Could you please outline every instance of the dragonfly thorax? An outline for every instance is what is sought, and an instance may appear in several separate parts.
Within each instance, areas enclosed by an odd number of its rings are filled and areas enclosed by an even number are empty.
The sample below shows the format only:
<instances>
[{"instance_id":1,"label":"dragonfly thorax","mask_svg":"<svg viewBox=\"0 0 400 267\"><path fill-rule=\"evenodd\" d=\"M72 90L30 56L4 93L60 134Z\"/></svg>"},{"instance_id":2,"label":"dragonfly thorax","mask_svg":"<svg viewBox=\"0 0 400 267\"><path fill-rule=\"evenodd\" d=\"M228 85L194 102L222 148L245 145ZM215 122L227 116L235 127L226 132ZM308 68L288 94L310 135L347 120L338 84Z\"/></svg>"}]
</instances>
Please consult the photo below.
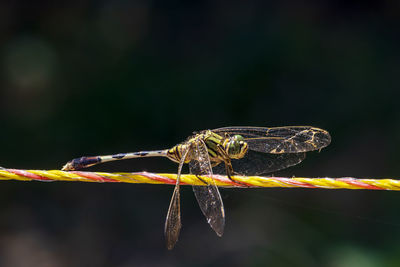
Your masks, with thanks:
<instances>
[{"instance_id":1,"label":"dragonfly thorax","mask_svg":"<svg viewBox=\"0 0 400 267\"><path fill-rule=\"evenodd\" d=\"M191 150L196 151L196 147L203 143L208 151L210 161L218 163L231 159L240 159L244 157L248 149L248 144L241 135L234 135L230 137L223 137L210 131L206 131L191 138L186 142L175 146L167 151L167 157L172 160L179 163L184 155L186 151ZM192 160L193 154L194 153L187 153L183 163L188 163Z\"/></svg>"},{"instance_id":2,"label":"dragonfly thorax","mask_svg":"<svg viewBox=\"0 0 400 267\"><path fill-rule=\"evenodd\" d=\"M243 158L246 153L248 149L248 145L244 140L244 138L240 135L234 135L226 140L224 143L225 151L230 158L234 159L238 159Z\"/></svg>"}]
</instances>

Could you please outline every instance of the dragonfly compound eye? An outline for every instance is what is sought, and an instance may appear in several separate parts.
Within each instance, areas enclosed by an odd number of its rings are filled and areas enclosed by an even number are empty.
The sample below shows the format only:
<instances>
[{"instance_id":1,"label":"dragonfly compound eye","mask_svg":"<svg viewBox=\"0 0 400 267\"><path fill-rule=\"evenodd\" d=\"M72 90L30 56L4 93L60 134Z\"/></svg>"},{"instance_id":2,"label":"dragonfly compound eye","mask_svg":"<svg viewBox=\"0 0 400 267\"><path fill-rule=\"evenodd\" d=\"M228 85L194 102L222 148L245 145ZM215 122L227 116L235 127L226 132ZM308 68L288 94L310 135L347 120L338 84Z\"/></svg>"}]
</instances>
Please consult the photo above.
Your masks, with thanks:
<instances>
[{"instance_id":1,"label":"dragonfly compound eye","mask_svg":"<svg viewBox=\"0 0 400 267\"><path fill-rule=\"evenodd\" d=\"M248 143L244 142L244 138L240 135L234 135L234 136L230 138L229 142L227 144L227 152L230 157L234 159L237 159L242 158L247 151L247 144Z\"/></svg>"},{"instance_id":2,"label":"dragonfly compound eye","mask_svg":"<svg viewBox=\"0 0 400 267\"><path fill-rule=\"evenodd\" d=\"M235 135L231 138L238 141L240 142L245 140L244 139L243 136L239 135Z\"/></svg>"}]
</instances>

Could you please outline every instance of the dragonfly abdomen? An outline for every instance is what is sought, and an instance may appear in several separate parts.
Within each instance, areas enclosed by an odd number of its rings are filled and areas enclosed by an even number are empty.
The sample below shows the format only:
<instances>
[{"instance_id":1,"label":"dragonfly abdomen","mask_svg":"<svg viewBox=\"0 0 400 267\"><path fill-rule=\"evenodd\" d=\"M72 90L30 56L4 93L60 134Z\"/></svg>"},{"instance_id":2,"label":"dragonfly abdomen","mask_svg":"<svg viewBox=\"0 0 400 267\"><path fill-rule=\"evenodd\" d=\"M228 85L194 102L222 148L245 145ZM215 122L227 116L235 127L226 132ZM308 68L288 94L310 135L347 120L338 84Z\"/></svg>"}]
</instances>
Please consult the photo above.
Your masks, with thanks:
<instances>
[{"instance_id":1,"label":"dragonfly abdomen","mask_svg":"<svg viewBox=\"0 0 400 267\"><path fill-rule=\"evenodd\" d=\"M188 145L186 144L179 144L168 150L167 155L168 158L173 161L177 163L180 163L182 159L182 157L185 153L186 149L188 149ZM186 158L184 162L185 163L189 163L191 159L189 154Z\"/></svg>"},{"instance_id":2,"label":"dragonfly abdomen","mask_svg":"<svg viewBox=\"0 0 400 267\"><path fill-rule=\"evenodd\" d=\"M82 157L74 159L68 162L63 166L62 170L76 170L92 166L100 163L112 161L125 159L129 159L143 157L154 157L167 156L167 150L159 150L155 151L145 151L126 153L122 153L110 155Z\"/></svg>"},{"instance_id":3,"label":"dragonfly abdomen","mask_svg":"<svg viewBox=\"0 0 400 267\"><path fill-rule=\"evenodd\" d=\"M98 163L102 162L101 158L98 156L93 156L89 157L84 157L76 158L68 162L63 166L62 170L76 170L88 167L94 165L98 164Z\"/></svg>"}]
</instances>

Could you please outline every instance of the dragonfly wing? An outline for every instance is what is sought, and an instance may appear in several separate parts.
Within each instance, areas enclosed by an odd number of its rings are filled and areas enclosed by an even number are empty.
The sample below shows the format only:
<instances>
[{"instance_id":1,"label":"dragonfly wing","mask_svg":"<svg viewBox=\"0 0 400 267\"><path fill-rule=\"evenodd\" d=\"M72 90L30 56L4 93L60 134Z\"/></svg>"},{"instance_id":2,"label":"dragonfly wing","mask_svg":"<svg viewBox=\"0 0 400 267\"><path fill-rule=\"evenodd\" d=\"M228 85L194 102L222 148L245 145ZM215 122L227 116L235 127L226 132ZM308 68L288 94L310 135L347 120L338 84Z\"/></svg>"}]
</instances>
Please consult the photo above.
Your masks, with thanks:
<instances>
[{"instance_id":1,"label":"dragonfly wing","mask_svg":"<svg viewBox=\"0 0 400 267\"><path fill-rule=\"evenodd\" d=\"M277 154L290 153L297 153L318 150L323 148L330 144L331 138L328 132L322 129L309 126L290 126L286 127L274 127L270 128L256 127L229 127L219 128L212 131L223 136L223 135L227 134L231 136L237 134L243 136L248 145L250 150L267 153Z\"/></svg>"},{"instance_id":2,"label":"dragonfly wing","mask_svg":"<svg viewBox=\"0 0 400 267\"><path fill-rule=\"evenodd\" d=\"M201 210L211 227L216 233L218 236L222 236L224 230L225 220L224 206L217 186L212 178L212 170L207 148L203 140L197 140L199 141L193 144L194 148L191 150L192 154L192 159L189 165L191 173L197 176L207 176L211 178L210 180L200 179L208 184L205 186L193 186L193 190Z\"/></svg>"},{"instance_id":3,"label":"dragonfly wing","mask_svg":"<svg viewBox=\"0 0 400 267\"><path fill-rule=\"evenodd\" d=\"M165 224L164 233L165 235L167 248L170 250L174 247L179 237L181 227L180 204L180 179L182 167L189 152L189 149L186 149L183 154L183 155L179 164L177 176L176 183L168 211Z\"/></svg>"},{"instance_id":4,"label":"dragonfly wing","mask_svg":"<svg viewBox=\"0 0 400 267\"><path fill-rule=\"evenodd\" d=\"M175 187L170 203L165 224L164 234L165 234L167 248L170 250L174 247L179 237L179 235L181 227L180 204L180 193L179 188L180 187L176 186Z\"/></svg>"},{"instance_id":5,"label":"dragonfly wing","mask_svg":"<svg viewBox=\"0 0 400 267\"><path fill-rule=\"evenodd\" d=\"M278 171L297 164L301 162L305 157L305 153L272 154L264 153L255 151L249 150L243 158L239 159L232 159L231 162L234 172L243 175L258 175ZM224 164L220 164L213 168L214 173L221 174L225 174L226 172Z\"/></svg>"}]
</instances>

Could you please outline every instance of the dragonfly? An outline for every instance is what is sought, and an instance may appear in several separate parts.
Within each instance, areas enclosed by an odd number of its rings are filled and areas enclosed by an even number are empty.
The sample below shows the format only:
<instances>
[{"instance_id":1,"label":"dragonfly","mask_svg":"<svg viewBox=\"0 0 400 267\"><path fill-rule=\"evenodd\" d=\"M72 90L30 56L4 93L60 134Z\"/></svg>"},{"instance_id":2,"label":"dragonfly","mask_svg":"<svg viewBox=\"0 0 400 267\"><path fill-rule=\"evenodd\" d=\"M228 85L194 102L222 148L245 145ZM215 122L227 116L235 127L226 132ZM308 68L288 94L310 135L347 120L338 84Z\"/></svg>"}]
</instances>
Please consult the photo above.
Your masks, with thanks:
<instances>
[{"instance_id":1,"label":"dragonfly","mask_svg":"<svg viewBox=\"0 0 400 267\"><path fill-rule=\"evenodd\" d=\"M306 152L320 150L330 144L331 138L329 133L325 130L310 126L262 127L226 127L196 132L181 143L169 149L96 156L87 156L74 159L68 162L63 166L62 170L77 170L101 163L119 160L146 157L165 157L179 164L178 168L176 182L170 203L165 223L164 232L168 249L172 249L178 240L181 227L180 196L180 179L183 165L188 163L190 172L195 175L204 185L200 186L193 186L194 193L201 210L206 218L208 223L218 236L223 236L225 221L225 213L222 199L216 183L212 178L214 174L226 174L228 178L234 181L233 175L257 175L275 172L300 163L305 157ZM235 184L243 185L239 181ZM205 179L201 177L208 177L211 179Z\"/></svg>"}]
</instances>

